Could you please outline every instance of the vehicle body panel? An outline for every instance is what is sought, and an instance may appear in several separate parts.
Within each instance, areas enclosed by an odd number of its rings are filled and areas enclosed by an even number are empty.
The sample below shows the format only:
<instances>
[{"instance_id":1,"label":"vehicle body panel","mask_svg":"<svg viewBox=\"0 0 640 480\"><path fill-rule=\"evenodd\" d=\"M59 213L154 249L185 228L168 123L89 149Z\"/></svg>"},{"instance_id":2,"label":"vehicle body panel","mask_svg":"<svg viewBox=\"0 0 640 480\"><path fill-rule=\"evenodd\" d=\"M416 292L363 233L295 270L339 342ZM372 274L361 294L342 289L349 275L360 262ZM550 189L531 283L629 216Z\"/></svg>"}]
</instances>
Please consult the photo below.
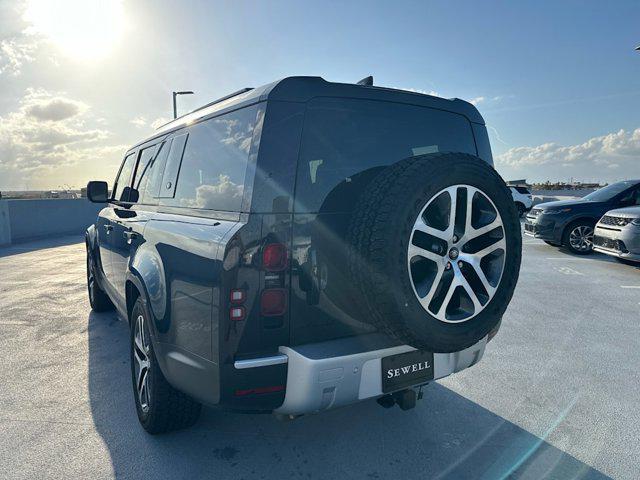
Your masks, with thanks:
<instances>
[{"instance_id":1,"label":"vehicle body panel","mask_svg":"<svg viewBox=\"0 0 640 480\"><path fill-rule=\"evenodd\" d=\"M603 253L623 259L634 261L640 261L640 207L627 207L629 208L616 209L608 211L599 221L596 225L594 239L594 250ZM635 219L635 223L631 222Z\"/></svg>"}]
</instances>

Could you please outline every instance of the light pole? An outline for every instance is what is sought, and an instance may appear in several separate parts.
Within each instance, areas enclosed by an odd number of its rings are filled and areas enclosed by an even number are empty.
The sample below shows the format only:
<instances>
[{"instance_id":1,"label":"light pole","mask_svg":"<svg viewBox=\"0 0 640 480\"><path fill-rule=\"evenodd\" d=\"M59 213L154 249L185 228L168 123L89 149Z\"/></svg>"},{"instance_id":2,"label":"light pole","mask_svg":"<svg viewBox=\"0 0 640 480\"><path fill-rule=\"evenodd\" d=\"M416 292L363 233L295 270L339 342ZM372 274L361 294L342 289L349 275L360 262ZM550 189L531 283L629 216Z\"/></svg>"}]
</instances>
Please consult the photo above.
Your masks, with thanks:
<instances>
[{"instance_id":1,"label":"light pole","mask_svg":"<svg viewBox=\"0 0 640 480\"><path fill-rule=\"evenodd\" d=\"M173 119L177 118L177 114L176 97L179 95L185 95L192 94L195 92L191 91L174 91L173 93L172 91L173 101Z\"/></svg>"}]
</instances>

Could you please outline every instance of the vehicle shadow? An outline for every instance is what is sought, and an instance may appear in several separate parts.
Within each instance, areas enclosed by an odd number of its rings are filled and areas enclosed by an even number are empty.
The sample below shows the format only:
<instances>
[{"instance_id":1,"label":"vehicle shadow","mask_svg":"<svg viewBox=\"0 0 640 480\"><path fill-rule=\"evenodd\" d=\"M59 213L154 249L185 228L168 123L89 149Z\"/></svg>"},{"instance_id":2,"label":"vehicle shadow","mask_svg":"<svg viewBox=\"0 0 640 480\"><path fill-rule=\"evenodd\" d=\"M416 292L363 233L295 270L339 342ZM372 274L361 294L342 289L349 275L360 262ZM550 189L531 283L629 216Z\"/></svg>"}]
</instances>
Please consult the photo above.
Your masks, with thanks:
<instances>
[{"instance_id":1,"label":"vehicle shadow","mask_svg":"<svg viewBox=\"0 0 640 480\"><path fill-rule=\"evenodd\" d=\"M80 243L84 241L83 235L68 235L59 237L36 239L27 241L20 243L20 242L11 244L11 245L0 247L0 258L20 254L26 253L38 250L53 248Z\"/></svg>"},{"instance_id":2,"label":"vehicle shadow","mask_svg":"<svg viewBox=\"0 0 640 480\"><path fill-rule=\"evenodd\" d=\"M246 415L205 408L198 424L189 430L158 436L147 435L138 424L134 410L128 358L128 325L113 314L92 314L88 322L89 362L88 385L93 423L108 449L116 478L276 478L356 478L373 479L396 478L532 478L605 479L609 477L525 430L447 388L436 383L426 388L424 398L413 411L403 412L396 407L386 412L373 401L287 422L280 421L271 415Z\"/></svg>"}]
</instances>

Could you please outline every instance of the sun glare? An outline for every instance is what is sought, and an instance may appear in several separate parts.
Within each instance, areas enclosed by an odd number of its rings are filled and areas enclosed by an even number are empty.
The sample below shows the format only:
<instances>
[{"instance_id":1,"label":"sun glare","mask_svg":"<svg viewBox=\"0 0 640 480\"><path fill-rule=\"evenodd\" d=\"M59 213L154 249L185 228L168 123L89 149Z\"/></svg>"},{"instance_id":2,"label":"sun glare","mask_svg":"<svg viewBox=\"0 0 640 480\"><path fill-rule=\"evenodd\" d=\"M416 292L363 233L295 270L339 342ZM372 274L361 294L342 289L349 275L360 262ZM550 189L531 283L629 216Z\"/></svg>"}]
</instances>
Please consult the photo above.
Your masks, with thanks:
<instances>
[{"instance_id":1,"label":"sun glare","mask_svg":"<svg viewBox=\"0 0 640 480\"><path fill-rule=\"evenodd\" d=\"M103 58L110 52L123 32L125 23L124 11L122 1L116 0L29 0L24 16L25 21L31 24L34 33L41 34L50 39L65 55L78 60L91 60Z\"/></svg>"}]
</instances>

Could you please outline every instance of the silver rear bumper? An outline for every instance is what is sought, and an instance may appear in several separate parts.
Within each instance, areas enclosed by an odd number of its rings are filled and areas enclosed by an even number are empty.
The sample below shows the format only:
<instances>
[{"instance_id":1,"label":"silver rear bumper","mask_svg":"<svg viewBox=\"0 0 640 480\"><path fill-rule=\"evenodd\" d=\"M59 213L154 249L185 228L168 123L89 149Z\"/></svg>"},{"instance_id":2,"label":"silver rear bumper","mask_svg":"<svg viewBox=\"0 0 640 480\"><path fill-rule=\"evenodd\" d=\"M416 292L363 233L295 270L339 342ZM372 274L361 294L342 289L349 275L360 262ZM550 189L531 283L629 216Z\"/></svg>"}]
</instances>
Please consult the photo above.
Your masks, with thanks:
<instances>
[{"instance_id":1,"label":"silver rear bumper","mask_svg":"<svg viewBox=\"0 0 640 480\"><path fill-rule=\"evenodd\" d=\"M415 350L412 346L402 345L389 347L389 339L376 333L370 335L348 338L296 347L280 347L280 352L288 357L288 369L285 402L275 412L280 414L295 415L318 412L383 395L382 386L381 359L388 356ZM446 354L434 353L434 379L439 379L474 365L482 358L487 341L486 337L478 343L462 351Z\"/></svg>"}]
</instances>

